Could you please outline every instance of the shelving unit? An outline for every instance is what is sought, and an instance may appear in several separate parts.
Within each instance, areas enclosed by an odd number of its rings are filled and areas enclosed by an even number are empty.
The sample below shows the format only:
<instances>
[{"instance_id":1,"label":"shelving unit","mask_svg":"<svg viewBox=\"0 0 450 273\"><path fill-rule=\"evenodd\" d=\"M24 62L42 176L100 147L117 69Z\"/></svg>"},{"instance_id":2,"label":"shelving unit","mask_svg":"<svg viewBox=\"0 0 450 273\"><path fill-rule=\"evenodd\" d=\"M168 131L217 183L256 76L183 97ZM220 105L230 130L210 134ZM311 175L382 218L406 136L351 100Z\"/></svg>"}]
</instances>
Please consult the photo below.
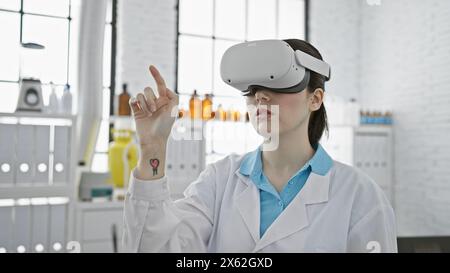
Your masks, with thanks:
<instances>
[{"instance_id":1,"label":"shelving unit","mask_svg":"<svg viewBox=\"0 0 450 273\"><path fill-rule=\"evenodd\" d=\"M0 252L3 248L8 252L30 251L36 252L36 246L42 247L42 252L64 252L70 241L79 242L80 252L106 252L121 251L120 246L123 224L123 201L111 201L99 203L79 201L77 185L75 181L76 157L75 131L76 119L72 116L35 113L19 113L9 114L1 113L0 118L0 165L9 164L9 171L0 174L0 228L5 232L0 232ZM203 121L195 122L186 118L176 120L168 145L166 170L173 199L181 198L185 188L198 177L206 164L204 155L214 151L212 146L207 146L207 138L217 136L208 134L208 130L215 133L241 131L247 124L240 122ZM64 180L59 179L56 168L60 155L64 155L63 169L68 172ZM19 171L22 163L28 163L29 175L25 176ZM44 172L39 172L38 165L44 163L48 166ZM67 130L64 137L58 137L58 133L61 128ZM43 137L34 137L42 131L46 132ZM112 122L123 117L113 117ZM60 236L58 240L54 239L54 235ZM59 246L58 251L53 248Z\"/></svg>"},{"instance_id":2,"label":"shelving unit","mask_svg":"<svg viewBox=\"0 0 450 273\"><path fill-rule=\"evenodd\" d=\"M74 177L76 165L75 133L76 123L76 117L71 115L57 115L34 112L22 112L18 113L0 113L0 252L65 252L73 220L73 202L75 198Z\"/></svg>"}]
</instances>

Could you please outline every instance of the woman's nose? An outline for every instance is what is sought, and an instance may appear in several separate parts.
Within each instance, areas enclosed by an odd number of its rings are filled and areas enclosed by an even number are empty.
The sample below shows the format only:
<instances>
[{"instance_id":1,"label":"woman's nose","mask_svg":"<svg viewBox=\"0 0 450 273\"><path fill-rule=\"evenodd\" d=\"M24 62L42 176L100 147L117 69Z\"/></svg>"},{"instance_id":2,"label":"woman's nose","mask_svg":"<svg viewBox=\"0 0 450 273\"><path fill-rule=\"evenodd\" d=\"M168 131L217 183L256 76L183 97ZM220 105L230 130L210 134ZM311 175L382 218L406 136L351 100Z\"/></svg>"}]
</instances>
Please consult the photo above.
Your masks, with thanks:
<instances>
[{"instance_id":1,"label":"woman's nose","mask_svg":"<svg viewBox=\"0 0 450 273\"><path fill-rule=\"evenodd\" d=\"M257 102L266 102L270 100L270 97L268 93L267 95L267 92L263 90L262 90L255 92L255 98Z\"/></svg>"}]
</instances>

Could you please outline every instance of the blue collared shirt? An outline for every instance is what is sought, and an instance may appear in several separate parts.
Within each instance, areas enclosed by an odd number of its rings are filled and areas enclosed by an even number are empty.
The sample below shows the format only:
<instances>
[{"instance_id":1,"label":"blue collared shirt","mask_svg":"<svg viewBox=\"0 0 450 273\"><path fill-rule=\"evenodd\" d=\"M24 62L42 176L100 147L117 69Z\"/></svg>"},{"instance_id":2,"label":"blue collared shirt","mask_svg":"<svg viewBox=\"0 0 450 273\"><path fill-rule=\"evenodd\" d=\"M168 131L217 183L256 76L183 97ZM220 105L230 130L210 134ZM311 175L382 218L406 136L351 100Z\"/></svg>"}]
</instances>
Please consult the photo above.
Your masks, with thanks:
<instances>
[{"instance_id":1,"label":"blue collared shirt","mask_svg":"<svg viewBox=\"0 0 450 273\"><path fill-rule=\"evenodd\" d=\"M330 169L333 163L331 158L322 147L319 143L313 157L299 170L290 178L280 193L278 193L274 186L269 181L263 172L262 167L261 152L260 147L254 151L247 154L241 163L239 171L242 174L250 177L254 184L258 187L260 194L260 236L261 238L267 229L290 203L300 191L306 182L311 172L313 172L319 175L325 175Z\"/></svg>"}]
</instances>

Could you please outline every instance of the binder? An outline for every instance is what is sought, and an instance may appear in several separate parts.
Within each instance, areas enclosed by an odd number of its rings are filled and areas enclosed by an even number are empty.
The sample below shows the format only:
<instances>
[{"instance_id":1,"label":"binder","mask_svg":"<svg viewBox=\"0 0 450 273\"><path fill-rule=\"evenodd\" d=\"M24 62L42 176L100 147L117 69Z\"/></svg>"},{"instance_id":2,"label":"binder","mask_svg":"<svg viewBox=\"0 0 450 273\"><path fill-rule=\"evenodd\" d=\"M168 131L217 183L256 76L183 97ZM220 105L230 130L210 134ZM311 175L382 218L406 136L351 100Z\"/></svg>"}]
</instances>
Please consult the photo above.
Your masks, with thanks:
<instances>
[{"instance_id":1,"label":"binder","mask_svg":"<svg viewBox=\"0 0 450 273\"><path fill-rule=\"evenodd\" d=\"M32 200L32 213L31 220L32 218L31 243L31 251L36 253L35 249L38 244L41 244L44 248L44 252L48 252L48 234L49 224L48 226L49 220L49 205L45 203L46 204L33 204L33 198ZM45 198L34 198L37 199L47 199Z\"/></svg>"},{"instance_id":2,"label":"binder","mask_svg":"<svg viewBox=\"0 0 450 273\"><path fill-rule=\"evenodd\" d=\"M55 126L54 139L54 149L53 172L53 184L61 184L68 183L69 166L70 158L70 140L71 142L70 135L70 128L66 126Z\"/></svg>"},{"instance_id":3,"label":"binder","mask_svg":"<svg viewBox=\"0 0 450 273\"><path fill-rule=\"evenodd\" d=\"M15 159L15 144L14 142L16 138L15 133L16 135L16 125L10 124L0 124L0 186L8 185L12 186L14 182L14 170L16 170Z\"/></svg>"},{"instance_id":4,"label":"binder","mask_svg":"<svg viewBox=\"0 0 450 273\"><path fill-rule=\"evenodd\" d=\"M49 184L49 165L50 143L50 126L46 125L35 125L35 147L34 172L35 174L33 182L34 184L47 185Z\"/></svg>"},{"instance_id":5,"label":"binder","mask_svg":"<svg viewBox=\"0 0 450 273\"><path fill-rule=\"evenodd\" d=\"M8 205L0 204L0 249L4 252L14 252L14 251L11 238L13 226L13 220L12 213L13 207L12 205ZM0 200L0 202L4 201L5 200Z\"/></svg>"},{"instance_id":6,"label":"binder","mask_svg":"<svg viewBox=\"0 0 450 273\"><path fill-rule=\"evenodd\" d=\"M50 236L49 252L61 252L64 250L62 249L58 251L54 249L54 245L58 243L63 246L67 245L65 241L66 229L66 216L67 204L60 204L58 205L50 205Z\"/></svg>"},{"instance_id":7,"label":"binder","mask_svg":"<svg viewBox=\"0 0 450 273\"><path fill-rule=\"evenodd\" d=\"M31 205L18 205L14 207L15 213L15 217L13 235L13 246L16 250L20 246L25 247L25 252L32 252L31 245L31 240L30 236L31 232Z\"/></svg>"},{"instance_id":8,"label":"binder","mask_svg":"<svg viewBox=\"0 0 450 273\"><path fill-rule=\"evenodd\" d=\"M34 126L30 125L17 125L17 132L16 153L17 157L16 166L16 184L21 185L31 185L33 179L34 171L33 167L34 141Z\"/></svg>"}]
</instances>

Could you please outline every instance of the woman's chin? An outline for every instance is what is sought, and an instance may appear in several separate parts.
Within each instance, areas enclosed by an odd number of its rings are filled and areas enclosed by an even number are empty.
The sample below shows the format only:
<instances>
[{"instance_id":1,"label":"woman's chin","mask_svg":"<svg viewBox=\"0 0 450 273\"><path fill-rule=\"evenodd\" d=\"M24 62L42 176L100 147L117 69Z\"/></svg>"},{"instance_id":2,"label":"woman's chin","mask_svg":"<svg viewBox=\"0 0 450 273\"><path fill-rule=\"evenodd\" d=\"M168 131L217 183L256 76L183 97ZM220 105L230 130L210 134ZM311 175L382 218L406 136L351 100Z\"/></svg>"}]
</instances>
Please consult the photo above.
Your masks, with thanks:
<instances>
[{"instance_id":1,"label":"woman's chin","mask_svg":"<svg viewBox=\"0 0 450 273\"><path fill-rule=\"evenodd\" d=\"M274 125L270 120L251 120L252 122L253 127L257 133L264 138L273 137L274 132L279 134L279 130L276 129L280 126L278 126Z\"/></svg>"},{"instance_id":2,"label":"woman's chin","mask_svg":"<svg viewBox=\"0 0 450 273\"><path fill-rule=\"evenodd\" d=\"M259 124L256 130L258 134L265 138L272 137L273 137L274 133L278 133L279 135L279 132L272 129L270 125L268 126L265 124Z\"/></svg>"}]
</instances>

